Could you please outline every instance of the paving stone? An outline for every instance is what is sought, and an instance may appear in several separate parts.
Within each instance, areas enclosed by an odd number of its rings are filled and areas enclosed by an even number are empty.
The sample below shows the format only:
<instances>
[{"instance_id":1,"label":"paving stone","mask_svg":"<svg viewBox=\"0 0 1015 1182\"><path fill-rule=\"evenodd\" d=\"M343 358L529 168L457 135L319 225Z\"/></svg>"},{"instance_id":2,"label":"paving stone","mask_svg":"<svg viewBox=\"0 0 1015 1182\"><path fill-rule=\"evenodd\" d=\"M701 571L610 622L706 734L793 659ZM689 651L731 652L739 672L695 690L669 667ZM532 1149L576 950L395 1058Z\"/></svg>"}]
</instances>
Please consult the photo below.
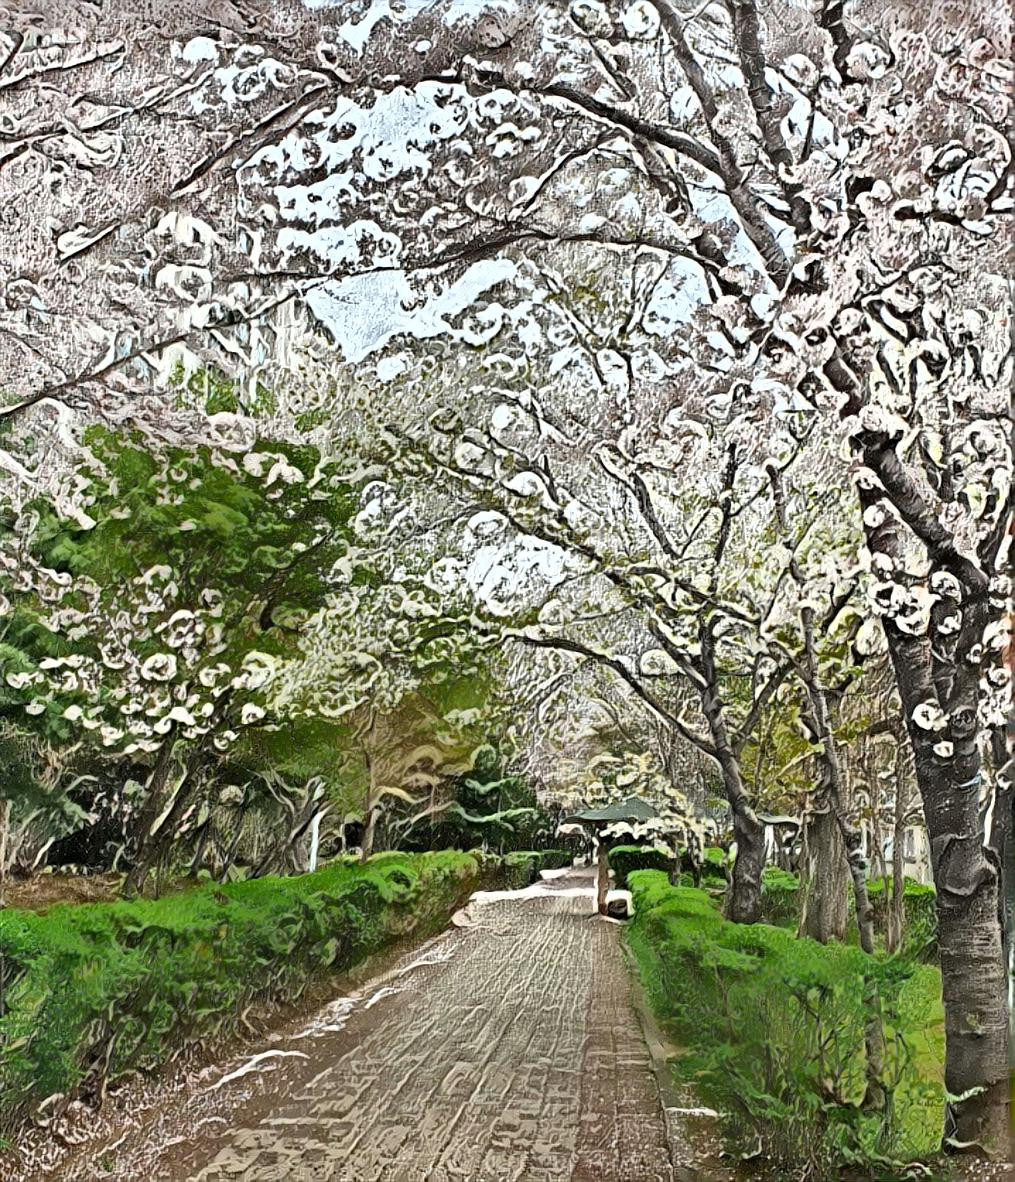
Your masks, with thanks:
<instances>
[{"instance_id":1,"label":"paving stone","mask_svg":"<svg viewBox=\"0 0 1015 1182\"><path fill-rule=\"evenodd\" d=\"M440 942L450 956L388 979L396 992L352 1010L342 1030L295 1043L308 1058L280 1058L264 1076L239 1079L213 1094L185 1098L126 1137L117 1148L113 1172L93 1172L102 1152L84 1155L61 1177L79 1182L102 1176L113 1182L273 1182L612 1182L673 1182L663 1116L615 925L589 918L590 898L562 894L500 902L478 909L476 926L450 932Z\"/></svg>"}]
</instances>

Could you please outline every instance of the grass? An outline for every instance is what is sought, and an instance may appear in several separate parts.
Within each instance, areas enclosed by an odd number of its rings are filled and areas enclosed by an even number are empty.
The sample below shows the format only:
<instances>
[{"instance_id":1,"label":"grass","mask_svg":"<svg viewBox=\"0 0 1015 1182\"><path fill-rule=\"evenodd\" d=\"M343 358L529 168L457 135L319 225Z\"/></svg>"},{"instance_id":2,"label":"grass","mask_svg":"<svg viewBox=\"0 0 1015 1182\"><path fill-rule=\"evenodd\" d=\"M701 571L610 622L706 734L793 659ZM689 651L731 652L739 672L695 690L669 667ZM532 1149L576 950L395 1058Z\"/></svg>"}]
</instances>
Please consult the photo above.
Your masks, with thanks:
<instances>
[{"instance_id":1,"label":"grass","mask_svg":"<svg viewBox=\"0 0 1015 1182\"><path fill-rule=\"evenodd\" d=\"M651 1004L666 1032L683 1050L673 1065L679 1079L692 1082L704 1100L722 1113L722 1132L729 1148L739 1154L760 1153L776 1176L806 1180L836 1177L841 1168L861 1169L867 1177L899 1178L902 1163L937 1154L943 1110L943 1019L939 972L932 966L897 957L868 958L856 947L838 944L824 946L777 926L731 924L704 891L670 886L662 873L638 870L629 876L637 910L627 936ZM883 1112L866 1111L863 1104L866 1085L865 1022L870 1012L865 978L878 986L887 1052L882 1078L891 1099Z\"/></svg>"},{"instance_id":2,"label":"grass","mask_svg":"<svg viewBox=\"0 0 1015 1182\"><path fill-rule=\"evenodd\" d=\"M263 878L221 886L210 884L161 899L55 906L42 913L9 909L0 912L0 1129L11 1130L42 1099L54 1093L96 1094L106 1080L136 1069L151 1069L190 1044L238 1030L248 1006L294 1001L322 973L348 969L369 954L410 933L424 935L442 927L455 907L498 868L464 852L451 851L413 855L383 855L361 866L341 863L301 876Z\"/></svg>"}]
</instances>

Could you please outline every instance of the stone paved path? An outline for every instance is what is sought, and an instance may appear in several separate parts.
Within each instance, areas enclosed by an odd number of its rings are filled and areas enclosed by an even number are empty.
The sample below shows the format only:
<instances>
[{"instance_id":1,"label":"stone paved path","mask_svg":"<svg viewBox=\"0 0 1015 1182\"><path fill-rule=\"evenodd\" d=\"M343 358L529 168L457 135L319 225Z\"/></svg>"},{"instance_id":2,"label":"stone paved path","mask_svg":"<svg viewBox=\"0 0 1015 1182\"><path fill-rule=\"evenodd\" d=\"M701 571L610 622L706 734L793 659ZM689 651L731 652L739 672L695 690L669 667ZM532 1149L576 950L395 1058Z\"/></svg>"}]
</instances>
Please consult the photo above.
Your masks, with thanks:
<instances>
[{"instance_id":1,"label":"stone paved path","mask_svg":"<svg viewBox=\"0 0 1015 1182\"><path fill-rule=\"evenodd\" d=\"M451 931L399 963L380 987L367 987L357 1002L337 1002L306 1030L279 1036L261 1060L228 1064L113 1143L90 1151L56 1175L63 1179L216 1182L239 1179L255 1182L563 1182L650 1182L673 1179L658 1091L631 992L617 926L589 915L592 898L565 893L588 882L575 876L556 881L563 890L536 898L492 902L472 910L474 926Z\"/></svg>"}]
</instances>

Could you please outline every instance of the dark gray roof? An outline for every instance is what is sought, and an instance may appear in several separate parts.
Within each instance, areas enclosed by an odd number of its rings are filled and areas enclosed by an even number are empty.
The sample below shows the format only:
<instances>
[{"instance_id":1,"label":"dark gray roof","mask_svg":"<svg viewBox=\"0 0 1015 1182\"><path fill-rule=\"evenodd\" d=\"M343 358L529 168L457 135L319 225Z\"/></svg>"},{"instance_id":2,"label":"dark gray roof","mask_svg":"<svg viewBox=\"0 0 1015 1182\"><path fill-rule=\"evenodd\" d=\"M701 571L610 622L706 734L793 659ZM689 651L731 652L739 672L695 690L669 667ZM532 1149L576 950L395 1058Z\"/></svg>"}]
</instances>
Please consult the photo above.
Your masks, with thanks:
<instances>
[{"instance_id":1,"label":"dark gray roof","mask_svg":"<svg viewBox=\"0 0 1015 1182\"><path fill-rule=\"evenodd\" d=\"M622 801L598 808L588 809L566 818L564 823L586 823L597 822L610 823L647 821L658 816L657 812L651 805L637 797L630 797Z\"/></svg>"},{"instance_id":2,"label":"dark gray roof","mask_svg":"<svg viewBox=\"0 0 1015 1182\"><path fill-rule=\"evenodd\" d=\"M763 824L771 826L789 826L799 828L801 824L800 819L786 815L777 815L760 812L756 814L758 818Z\"/></svg>"}]
</instances>

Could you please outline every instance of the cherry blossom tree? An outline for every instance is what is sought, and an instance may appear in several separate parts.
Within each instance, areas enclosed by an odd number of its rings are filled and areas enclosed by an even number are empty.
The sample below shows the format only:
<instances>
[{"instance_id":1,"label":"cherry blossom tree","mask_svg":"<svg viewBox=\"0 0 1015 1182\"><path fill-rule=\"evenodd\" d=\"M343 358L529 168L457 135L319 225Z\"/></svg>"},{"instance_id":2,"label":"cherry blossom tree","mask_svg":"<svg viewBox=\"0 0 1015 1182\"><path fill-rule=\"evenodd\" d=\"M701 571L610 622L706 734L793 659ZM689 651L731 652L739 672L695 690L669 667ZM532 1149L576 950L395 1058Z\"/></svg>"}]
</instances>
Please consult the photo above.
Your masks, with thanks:
<instances>
[{"instance_id":1,"label":"cherry blossom tree","mask_svg":"<svg viewBox=\"0 0 1015 1182\"><path fill-rule=\"evenodd\" d=\"M804 646L782 661L762 633L793 564L764 552L776 515L766 470L791 471L802 454L853 476L870 605L883 624L932 845L948 1047L946 1144L999 1151L1008 1134L1008 1013L1001 877L1011 862L1011 765L1003 728L1008 699L1010 445L1006 422L1011 363L1004 219L1010 214L1010 16L992 0L915 6L785 0L579 0L567 5L416 3L398 12L303 9L292 1L260 20L226 3L213 32L182 4L131 48L129 10L74 6L74 37L17 22L3 49L17 127L4 148L5 183L34 197L5 203L19 252L5 269L4 360L16 423L30 404L157 419L166 412L159 371L225 353L239 370L280 369L278 417L288 429L375 419L370 436L389 448L382 509L412 483L431 494L423 524L403 502L391 516L391 542L476 521L511 534L513 554L564 555L557 573L577 591L515 629L520 642L594 658L719 766L739 841L734 919L754 919L762 840L741 767L746 742L794 667L804 682L833 812L836 798L825 675L806 658L807 638L835 622L796 614ZM164 154L131 129L149 118L187 129ZM697 717L674 710L666 679L698 694ZM38 96L51 73L65 78L57 112ZM66 365L52 362L47 340L67 325ZM601 621L619 615L625 646L613 647ZM325 345L306 331L311 317L331 334ZM986 827L979 806L984 787L993 802Z\"/></svg>"}]
</instances>

